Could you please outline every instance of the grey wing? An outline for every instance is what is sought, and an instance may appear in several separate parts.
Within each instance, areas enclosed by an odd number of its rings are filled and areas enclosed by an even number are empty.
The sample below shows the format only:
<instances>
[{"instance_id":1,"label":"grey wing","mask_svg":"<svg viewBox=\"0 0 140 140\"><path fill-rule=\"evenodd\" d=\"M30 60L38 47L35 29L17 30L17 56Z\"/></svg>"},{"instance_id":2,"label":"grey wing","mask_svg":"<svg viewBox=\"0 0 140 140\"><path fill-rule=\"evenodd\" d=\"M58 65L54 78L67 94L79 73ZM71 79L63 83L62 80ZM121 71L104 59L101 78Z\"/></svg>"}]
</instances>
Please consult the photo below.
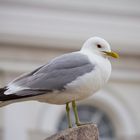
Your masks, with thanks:
<instances>
[{"instance_id":1,"label":"grey wing","mask_svg":"<svg viewBox=\"0 0 140 140\"><path fill-rule=\"evenodd\" d=\"M78 78L78 77L90 72L94 69L95 65L91 64L91 63L86 55L78 53L69 53L71 54L66 54L56 58L57 59L53 59L49 64L45 65L42 66L32 72L17 79L10 84L16 85L19 87L23 87L23 90L20 91L16 93L15 94L19 96L32 95L36 94L40 94L40 92L59 90L64 90L66 85L69 83L70 83ZM27 93L26 90L29 90Z\"/></svg>"}]
</instances>

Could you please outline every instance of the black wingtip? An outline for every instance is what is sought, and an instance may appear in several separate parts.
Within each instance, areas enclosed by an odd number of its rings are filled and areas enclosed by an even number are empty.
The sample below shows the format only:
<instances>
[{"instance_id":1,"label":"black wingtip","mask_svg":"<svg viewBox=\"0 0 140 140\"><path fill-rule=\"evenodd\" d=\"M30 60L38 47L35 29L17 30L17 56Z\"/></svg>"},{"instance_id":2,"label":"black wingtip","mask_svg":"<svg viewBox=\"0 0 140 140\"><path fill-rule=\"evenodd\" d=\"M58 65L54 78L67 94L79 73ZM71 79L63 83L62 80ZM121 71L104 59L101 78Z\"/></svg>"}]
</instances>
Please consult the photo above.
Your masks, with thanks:
<instances>
[{"instance_id":1,"label":"black wingtip","mask_svg":"<svg viewBox=\"0 0 140 140\"><path fill-rule=\"evenodd\" d=\"M0 101L4 101L6 97L7 96L3 93L8 89L5 87L4 88L0 88Z\"/></svg>"},{"instance_id":2,"label":"black wingtip","mask_svg":"<svg viewBox=\"0 0 140 140\"><path fill-rule=\"evenodd\" d=\"M0 88L0 101L4 101L13 100L18 98L22 98L22 96L18 96L14 94L8 95L6 95L4 94L7 89L7 87L3 87L5 88Z\"/></svg>"},{"instance_id":3,"label":"black wingtip","mask_svg":"<svg viewBox=\"0 0 140 140\"><path fill-rule=\"evenodd\" d=\"M6 86L5 88L0 88L0 101L6 101L18 99L27 98L35 96L40 96L38 95L46 94L46 92L51 92L51 90L49 90L43 89L45 90L37 89L39 90L35 89L31 89L29 90L27 89L20 91L21 96L20 96L17 94L12 93L14 94L5 95L4 93L7 89Z\"/></svg>"},{"instance_id":4,"label":"black wingtip","mask_svg":"<svg viewBox=\"0 0 140 140\"><path fill-rule=\"evenodd\" d=\"M5 94L3 93L7 90L5 86L4 88L0 88L0 94Z\"/></svg>"}]
</instances>

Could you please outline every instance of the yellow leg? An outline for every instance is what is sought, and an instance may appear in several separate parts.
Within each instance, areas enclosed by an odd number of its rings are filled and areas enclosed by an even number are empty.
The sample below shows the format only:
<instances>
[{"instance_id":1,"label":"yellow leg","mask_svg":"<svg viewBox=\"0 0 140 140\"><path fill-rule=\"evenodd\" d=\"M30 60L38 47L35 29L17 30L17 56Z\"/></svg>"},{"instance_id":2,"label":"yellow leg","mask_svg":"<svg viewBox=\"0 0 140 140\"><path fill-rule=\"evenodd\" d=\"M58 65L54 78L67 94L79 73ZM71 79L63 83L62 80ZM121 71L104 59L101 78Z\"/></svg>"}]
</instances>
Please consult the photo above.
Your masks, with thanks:
<instances>
[{"instance_id":1,"label":"yellow leg","mask_svg":"<svg viewBox=\"0 0 140 140\"><path fill-rule=\"evenodd\" d=\"M70 110L69 103L66 103L66 110L68 121L69 128L72 128L72 125L70 117Z\"/></svg>"},{"instance_id":2,"label":"yellow leg","mask_svg":"<svg viewBox=\"0 0 140 140\"><path fill-rule=\"evenodd\" d=\"M72 105L74 113L75 118L75 122L77 126L80 126L81 124L79 120L79 118L77 110L76 102L74 101L72 101Z\"/></svg>"}]
</instances>

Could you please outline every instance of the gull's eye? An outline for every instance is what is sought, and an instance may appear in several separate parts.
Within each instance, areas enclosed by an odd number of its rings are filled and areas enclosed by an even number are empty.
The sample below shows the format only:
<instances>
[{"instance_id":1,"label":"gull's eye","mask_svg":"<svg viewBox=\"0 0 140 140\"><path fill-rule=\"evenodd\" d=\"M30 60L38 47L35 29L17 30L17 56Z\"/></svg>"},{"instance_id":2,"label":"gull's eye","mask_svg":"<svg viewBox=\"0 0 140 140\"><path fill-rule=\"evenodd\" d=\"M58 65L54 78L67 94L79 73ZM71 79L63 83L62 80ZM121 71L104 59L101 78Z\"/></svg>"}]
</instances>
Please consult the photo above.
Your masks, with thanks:
<instances>
[{"instance_id":1,"label":"gull's eye","mask_svg":"<svg viewBox=\"0 0 140 140\"><path fill-rule=\"evenodd\" d=\"M103 47L99 44L97 44L97 48L101 48Z\"/></svg>"}]
</instances>

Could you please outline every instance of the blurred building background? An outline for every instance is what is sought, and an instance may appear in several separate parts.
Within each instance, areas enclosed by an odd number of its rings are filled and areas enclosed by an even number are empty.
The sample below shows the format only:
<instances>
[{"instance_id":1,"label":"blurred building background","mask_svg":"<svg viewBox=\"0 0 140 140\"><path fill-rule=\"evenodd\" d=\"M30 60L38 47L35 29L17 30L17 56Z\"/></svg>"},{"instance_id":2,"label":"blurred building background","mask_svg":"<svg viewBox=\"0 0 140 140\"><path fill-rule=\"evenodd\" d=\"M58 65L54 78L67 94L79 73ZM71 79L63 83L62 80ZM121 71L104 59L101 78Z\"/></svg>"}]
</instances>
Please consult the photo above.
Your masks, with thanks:
<instances>
[{"instance_id":1,"label":"blurred building background","mask_svg":"<svg viewBox=\"0 0 140 140\"><path fill-rule=\"evenodd\" d=\"M0 85L1 87L12 80L14 78L25 72L29 72L42 64L46 63L53 58L64 53L79 50L86 39L92 36L99 36L105 38L111 45L113 50L119 52L120 56L120 60L112 60L113 70L110 81L104 88L104 89L94 96L79 103L79 112L81 120L95 122L98 126L100 133L100 140L140 140L140 74L140 0L134 0L69 0L71 1L63 0L0 0ZM0 108L0 140L42 140L49 135L54 133L66 127L65 106L59 106L36 102L30 102L13 104L2 108Z\"/></svg>"}]
</instances>

